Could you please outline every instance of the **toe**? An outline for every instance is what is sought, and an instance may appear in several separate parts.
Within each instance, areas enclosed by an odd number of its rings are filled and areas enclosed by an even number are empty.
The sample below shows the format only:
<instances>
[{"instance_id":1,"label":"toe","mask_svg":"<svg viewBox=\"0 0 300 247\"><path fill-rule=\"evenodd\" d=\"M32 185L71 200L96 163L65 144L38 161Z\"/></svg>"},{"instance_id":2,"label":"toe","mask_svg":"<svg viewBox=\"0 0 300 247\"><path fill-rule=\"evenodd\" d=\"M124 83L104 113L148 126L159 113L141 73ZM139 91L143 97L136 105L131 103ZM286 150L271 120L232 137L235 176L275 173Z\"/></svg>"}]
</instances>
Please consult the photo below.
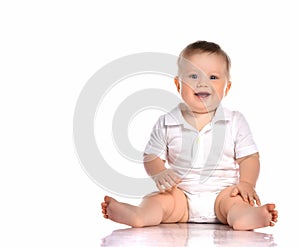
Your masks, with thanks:
<instances>
[{"instance_id":1,"label":"toe","mask_svg":"<svg viewBox=\"0 0 300 247\"><path fill-rule=\"evenodd\" d=\"M270 222L270 226L272 227L276 224L274 222Z\"/></svg>"},{"instance_id":2,"label":"toe","mask_svg":"<svg viewBox=\"0 0 300 247\"><path fill-rule=\"evenodd\" d=\"M104 202L108 203L110 201L110 197L109 196L105 196L104 198Z\"/></svg>"},{"instance_id":3,"label":"toe","mask_svg":"<svg viewBox=\"0 0 300 247\"><path fill-rule=\"evenodd\" d=\"M272 218L277 219L278 217L278 213L279 212L275 211L273 212L272 213Z\"/></svg>"},{"instance_id":4,"label":"toe","mask_svg":"<svg viewBox=\"0 0 300 247\"><path fill-rule=\"evenodd\" d=\"M275 207L275 204L271 203L266 205L268 206L267 207L269 211L274 211Z\"/></svg>"}]
</instances>

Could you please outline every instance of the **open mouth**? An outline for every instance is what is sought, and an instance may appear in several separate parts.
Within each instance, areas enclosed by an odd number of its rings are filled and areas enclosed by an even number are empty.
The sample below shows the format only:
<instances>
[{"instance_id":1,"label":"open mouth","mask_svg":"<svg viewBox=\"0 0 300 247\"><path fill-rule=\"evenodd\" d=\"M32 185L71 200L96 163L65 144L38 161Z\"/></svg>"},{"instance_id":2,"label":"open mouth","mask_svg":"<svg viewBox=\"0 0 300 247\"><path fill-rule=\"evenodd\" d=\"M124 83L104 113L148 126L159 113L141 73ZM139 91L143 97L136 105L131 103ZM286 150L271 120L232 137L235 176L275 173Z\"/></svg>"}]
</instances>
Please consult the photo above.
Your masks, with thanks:
<instances>
[{"instance_id":1,"label":"open mouth","mask_svg":"<svg viewBox=\"0 0 300 247\"><path fill-rule=\"evenodd\" d=\"M202 99L209 97L211 94L207 92L199 92L194 94L196 95L196 96Z\"/></svg>"}]
</instances>

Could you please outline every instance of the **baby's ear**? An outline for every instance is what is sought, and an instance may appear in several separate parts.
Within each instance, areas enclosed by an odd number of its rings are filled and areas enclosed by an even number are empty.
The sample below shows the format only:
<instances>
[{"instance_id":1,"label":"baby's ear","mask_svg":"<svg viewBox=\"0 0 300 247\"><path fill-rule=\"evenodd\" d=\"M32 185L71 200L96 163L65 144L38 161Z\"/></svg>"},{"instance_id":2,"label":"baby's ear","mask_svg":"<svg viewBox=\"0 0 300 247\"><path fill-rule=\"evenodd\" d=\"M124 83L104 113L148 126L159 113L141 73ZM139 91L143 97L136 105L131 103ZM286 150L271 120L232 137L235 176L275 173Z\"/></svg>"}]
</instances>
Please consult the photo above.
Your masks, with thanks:
<instances>
[{"instance_id":1,"label":"baby's ear","mask_svg":"<svg viewBox=\"0 0 300 247\"><path fill-rule=\"evenodd\" d=\"M176 86L178 92L180 92L180 84L178 76L177 75L174 79L174 82Z\"/></svg>"},{"instance_id":2,"label":"baby's ear","mask_svg":"<svg viewBox=\"0 0 300 247\"><path fill-rule=\"evenodd\" d=\"M228 81L225 91L225 95L226 97L231 87L231 81Z\"/></svg>"}]
</instances>

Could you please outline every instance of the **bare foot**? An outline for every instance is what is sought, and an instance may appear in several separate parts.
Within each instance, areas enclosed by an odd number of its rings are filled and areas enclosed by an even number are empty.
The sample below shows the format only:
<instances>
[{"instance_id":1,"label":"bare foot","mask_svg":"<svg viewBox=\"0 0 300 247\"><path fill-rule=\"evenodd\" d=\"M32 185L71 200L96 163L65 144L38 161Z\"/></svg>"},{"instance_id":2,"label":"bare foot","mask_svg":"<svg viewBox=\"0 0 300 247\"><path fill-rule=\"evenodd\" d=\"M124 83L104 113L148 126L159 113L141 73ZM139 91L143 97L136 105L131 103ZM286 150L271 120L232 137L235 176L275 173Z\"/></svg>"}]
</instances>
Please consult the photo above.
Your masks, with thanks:
<instances>
[{"instance_id":1,"label":"bare foot","mask_svg":"<svg viewBox=\"0 0 300 247\"><path fill-rule=\"evenodd\" d=\"M142 227L142 223L139 220L139 218L137 214L139 209L139 207L133 206L129 204L123 203L120 202L111 197L107 196L104 197L104 202L101 203L102 210L103 216L104 218L109 219L115 222L128 225L131 226L138 227Z\"/></svg>"},{"instance_id":2,"label":"bare foot","mask_svg":"<svg viewBox=\"0 0 300 247\"><path fill-rule=\"evenodd\" d=\"M274 226L277 221L278 216L278 212L275 208L275 204L265 204L265 205L257 207L250 207L246 206L238 205L233 206L233 207L228 214L230 225L236 230L251 230L264 227L270 226Z\"/></svg>"}]
</instances>

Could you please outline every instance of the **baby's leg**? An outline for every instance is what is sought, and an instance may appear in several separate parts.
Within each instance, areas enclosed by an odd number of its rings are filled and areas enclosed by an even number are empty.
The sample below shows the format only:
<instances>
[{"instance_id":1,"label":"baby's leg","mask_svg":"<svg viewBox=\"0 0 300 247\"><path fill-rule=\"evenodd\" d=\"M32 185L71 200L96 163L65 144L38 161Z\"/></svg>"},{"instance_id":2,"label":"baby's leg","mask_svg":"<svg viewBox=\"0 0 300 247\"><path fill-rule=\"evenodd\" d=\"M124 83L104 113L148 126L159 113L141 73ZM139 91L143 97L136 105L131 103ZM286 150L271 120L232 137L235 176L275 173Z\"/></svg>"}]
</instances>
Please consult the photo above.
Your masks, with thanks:
<instances>
[{"instance_id":1,"label":"baby's leg","mask_svg":"<svg viewBox=\"0 0 300 247\"><path fill-rule=\"evenodd\" d=\"M251 230L263 227L272 226L277 222L278 214L277 210L275 210L275 204L264 204L266 205L256 207L244 202L241 196L232 197L231 194L233 187L230 187L223 190L218 196L216 200L215 207L215 211L218 218L223 224L228 224L236 230Z\"/></svg>"},{"instance_id":2,"label":"baby's leg","mask_svg":"<svg viewBox=\"0 0 300 247\"><path fill-rule=\"evenodd\" d=\"M148 226L157 225L161 223L166 223L187 222L188 218L188 209L186 196L184 194L180 189L174 187L170 192L160 193L151 194L143 198L142 202L139 206L135 206L128 204L119 202L111 197L105 196L104 201L101 205L102 207L102 212L104 217L113 221L135 227L141 227Z\"/></svg>"}]
</instances>

